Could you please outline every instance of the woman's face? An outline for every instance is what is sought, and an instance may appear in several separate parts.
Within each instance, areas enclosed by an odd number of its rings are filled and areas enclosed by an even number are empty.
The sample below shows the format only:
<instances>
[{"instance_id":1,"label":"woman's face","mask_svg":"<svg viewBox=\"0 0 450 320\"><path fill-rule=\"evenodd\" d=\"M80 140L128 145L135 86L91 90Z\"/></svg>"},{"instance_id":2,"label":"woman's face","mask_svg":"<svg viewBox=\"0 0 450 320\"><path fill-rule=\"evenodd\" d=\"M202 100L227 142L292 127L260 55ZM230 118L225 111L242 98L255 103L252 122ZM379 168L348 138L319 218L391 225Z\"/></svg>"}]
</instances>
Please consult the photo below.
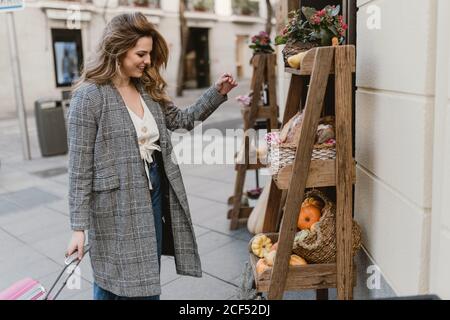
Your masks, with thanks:
<instances>
[{"instance_id":1,"label":"woman's face","mask_svg":"<svg viewBox=\"0 0 450 320\"><path fill-rule=\"evenodd\" d=\"M153 39L150 37L143 37L139 39L134 47L127 51L126 55L123 58L121 64L121 70L124 75L128 77L138 78L142 77L144 71L151 63L151 58L150 54L152 50L153 44Z\"/></svg>"}]
</instances>

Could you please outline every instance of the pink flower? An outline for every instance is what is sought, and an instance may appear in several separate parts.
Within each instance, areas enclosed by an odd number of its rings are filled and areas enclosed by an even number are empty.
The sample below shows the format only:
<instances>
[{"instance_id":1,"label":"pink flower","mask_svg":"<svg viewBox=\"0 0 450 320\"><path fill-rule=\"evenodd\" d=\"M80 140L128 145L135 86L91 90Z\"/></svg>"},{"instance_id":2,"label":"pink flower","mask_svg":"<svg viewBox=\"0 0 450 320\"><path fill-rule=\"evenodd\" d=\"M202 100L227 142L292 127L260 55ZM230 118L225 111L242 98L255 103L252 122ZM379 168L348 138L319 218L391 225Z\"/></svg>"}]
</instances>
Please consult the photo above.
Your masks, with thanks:
<instances>
[{"instance_id":1,"label":"pink flower","mask_svg":"<svg viewBox=\"0 0 450 320\"><path fill-rule=\"evenodd\" d=\"M319 17L324 17L326 14L325 10L323 9L321 10L317 13L318 18Z\"/></svg>"}]
</instances>

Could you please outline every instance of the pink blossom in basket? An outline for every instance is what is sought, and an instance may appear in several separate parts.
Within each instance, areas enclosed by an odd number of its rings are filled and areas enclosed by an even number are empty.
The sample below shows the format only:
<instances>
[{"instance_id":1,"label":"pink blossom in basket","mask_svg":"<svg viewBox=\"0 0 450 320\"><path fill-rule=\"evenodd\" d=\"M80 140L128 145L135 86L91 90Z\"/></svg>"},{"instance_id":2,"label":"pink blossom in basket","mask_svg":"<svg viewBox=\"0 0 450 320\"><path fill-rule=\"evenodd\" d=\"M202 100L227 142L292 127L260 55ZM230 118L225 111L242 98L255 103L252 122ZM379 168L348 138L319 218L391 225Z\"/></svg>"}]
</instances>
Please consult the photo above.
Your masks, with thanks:
<instances>
[{"instance_id":1,"label":"pink blossom in basket","mask_svg":"<svg viewBox=\"0 0 450 320\"><path fill-rule=\"evenodd\" d=\"M281 144L281 140L279 136L279 132L270 132L265 135L265 141L270 145L274 145Z\"/></svg>"},{"instance_id":2,"label":"pink blossom in basket","mask_svg":"<svg viewBox=\"0 0 450 320\"><path fill-rule=\"evenodd\" d=\"M240 95L236 97L236 100L242 104L242 105L246 106L250 106L251 102L251 97L247 95Z\"/></svg>"}]
</instances>

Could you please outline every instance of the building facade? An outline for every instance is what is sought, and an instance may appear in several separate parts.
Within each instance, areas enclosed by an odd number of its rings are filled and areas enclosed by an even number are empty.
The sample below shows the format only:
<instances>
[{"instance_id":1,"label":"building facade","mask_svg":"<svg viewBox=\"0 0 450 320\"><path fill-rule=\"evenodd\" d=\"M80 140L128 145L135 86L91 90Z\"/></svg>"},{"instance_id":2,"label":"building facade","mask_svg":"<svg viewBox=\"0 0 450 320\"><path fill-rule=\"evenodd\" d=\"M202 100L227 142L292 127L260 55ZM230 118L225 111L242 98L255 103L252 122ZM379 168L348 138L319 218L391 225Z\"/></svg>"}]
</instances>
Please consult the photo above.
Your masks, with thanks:
<instances>
[{"instance_id":1,"label":"building facade","mask_svg":"<svg viewBox=\"0 0 450 320\"><path fill-rule=\"evenodd\" d=\"M124 12L141 11L154 23L166 39L170 48L170 61L164 76L170 85L169 92L174 92L179 61L180 45L179 1L167 0L110 0L54 1L27 0L25 9L14 13L26 108L28 112L32 111L34 103L37 99L46 98L60 99L62 91L70 89L70 80L75 77L82 60L88 57L95 49L105 24L114 16ZM250 64L251 51L248 47L249 38L265 28L267 13L265 0L189 0L186 15L191 34L190 50L186 56L185 88L206 87L224 72L230 72L240 78L251 78ZM0 118L15 117L16 111L6 20L1 17L0 22L0 64L0 78L2 82L0 89Z\"/></svg>"}]
</instances>

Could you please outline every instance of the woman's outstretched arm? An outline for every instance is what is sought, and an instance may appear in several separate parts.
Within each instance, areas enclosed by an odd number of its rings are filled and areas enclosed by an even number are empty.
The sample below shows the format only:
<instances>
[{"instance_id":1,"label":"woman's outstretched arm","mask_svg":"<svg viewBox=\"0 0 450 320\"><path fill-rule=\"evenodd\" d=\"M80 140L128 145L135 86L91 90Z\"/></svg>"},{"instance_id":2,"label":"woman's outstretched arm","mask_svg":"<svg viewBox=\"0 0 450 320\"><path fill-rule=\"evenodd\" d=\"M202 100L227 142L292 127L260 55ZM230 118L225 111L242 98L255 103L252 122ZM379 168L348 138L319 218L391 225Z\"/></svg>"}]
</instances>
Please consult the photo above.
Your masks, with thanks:
<instances>
[{"instance_id":1,"label":"woman's outstretched arm","mask_svg":"<svg viewBox=\"0 0 450 320\"><path fill-rule=\"evenodd\" d=\"M213 86L206 90L194 104L183 110L182 110L175 106L173 102L167 103L163 109L165 114L167 128L172 131L179 129L193 130L196 122L200 122L206 120L221 104L227 100L227 95L237 84L230 74L223 74L216 82Z\"/></svg>"}]
</instances>

